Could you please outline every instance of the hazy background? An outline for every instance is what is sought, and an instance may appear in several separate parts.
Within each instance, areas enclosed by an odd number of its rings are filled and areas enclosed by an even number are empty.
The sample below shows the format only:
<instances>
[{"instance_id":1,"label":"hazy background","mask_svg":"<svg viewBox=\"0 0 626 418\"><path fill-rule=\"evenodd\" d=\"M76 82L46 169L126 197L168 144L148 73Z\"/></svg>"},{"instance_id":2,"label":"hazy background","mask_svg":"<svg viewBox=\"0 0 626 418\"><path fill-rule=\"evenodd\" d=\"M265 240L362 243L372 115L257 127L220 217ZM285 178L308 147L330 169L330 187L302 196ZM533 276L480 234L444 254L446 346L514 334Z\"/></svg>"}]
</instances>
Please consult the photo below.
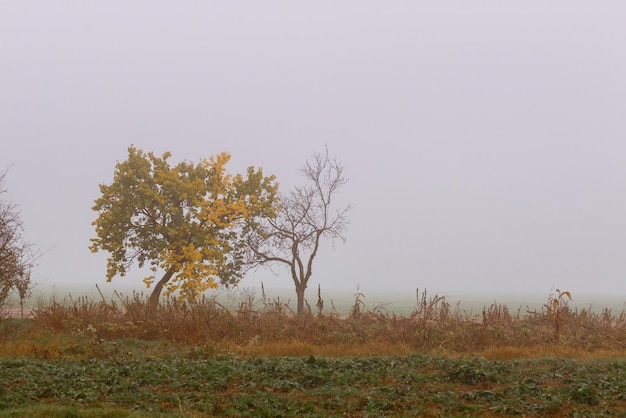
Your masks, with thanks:
<instances>
[{"instance_id":1,"label":"hazy background","mask_svg":"<svg viewBox=\"0 0 626 418\"><path fill-rule=\"evenodd\" d=\"M553 286L581 293L626 294L626 1L331 1L297 2L180 1L0 1L0 170L10 166L4 196L20 206L27 238L45 251L33 276L37 282L55 286L76 285L142 288L140 271L105 285L106 255L87 251L96 215L91 209L100 183L110 183L116 162L125 160L129 144L154 153L173 152L173 160L198 160L226 150L232 154L230 170L241 171L251 164L277 175L284 192L301 181L297 170L312 153L327 147L344 163L350 180L340 199L353 204L347 244L324 242L308 289L311 299L319 282L325 288L405 290L412 297L417 286L437 292L548 293ZM286 269L250 273L241 286L292 287Z\"/></svg>"}]
</instances>

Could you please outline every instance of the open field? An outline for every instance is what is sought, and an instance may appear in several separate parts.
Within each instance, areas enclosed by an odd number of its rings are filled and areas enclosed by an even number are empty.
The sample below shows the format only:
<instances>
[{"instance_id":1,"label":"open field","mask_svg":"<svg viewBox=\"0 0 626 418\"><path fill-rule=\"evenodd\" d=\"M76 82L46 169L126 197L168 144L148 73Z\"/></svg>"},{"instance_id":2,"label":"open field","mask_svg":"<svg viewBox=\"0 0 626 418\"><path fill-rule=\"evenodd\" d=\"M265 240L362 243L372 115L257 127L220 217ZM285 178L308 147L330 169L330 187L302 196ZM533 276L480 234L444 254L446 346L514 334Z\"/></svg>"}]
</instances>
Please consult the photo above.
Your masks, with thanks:
<instances>
[{"instance_id":1,"label":"open field","mask_svg":"<svg viewBox=\"0 0 626 418\"><path fill-rule=\"evenodd\" d=\"M249 292L230 308L209 297L190 304L167 298L156 310L149 309L141 295L51 300L33 309L33 318L10 318L5 315L0 320L0 417L132 417L173 416L201 417L222 416L511 416L626 416L626 314L605 310L570 309L566 300L552 298L539 310L509 312L507 307L494 302L477 315L464 313L442 297L418 292L412 313L400 316L381 306L367 308L362 295L356 294L350 311L340 314L328 308L322 298L304 315L296 316L285 302Z\"/></svg>"},{"instance_id":2,"label":"open field","mask_svg":"<svg viewBox=\"0 0 626 418\"><path fill-rule=\"evenodd\" d=\"M626 364L622 361L579 361L555 359L492 361L481 359L449 359L416 354L405 356L375 356L359 358L291 357L246 357L219 355L205 359L175 358L121 358L101 360L63 360L1 359L0 417L34 415L42 404L48 405L39 412L63 411L64 416L80 416L90 410L101 414L108 410L108 416L258 416L274 417L287 416L496 416L500 415L571 416L622 416L626 410Z\"/></svg>"}]
</instances>

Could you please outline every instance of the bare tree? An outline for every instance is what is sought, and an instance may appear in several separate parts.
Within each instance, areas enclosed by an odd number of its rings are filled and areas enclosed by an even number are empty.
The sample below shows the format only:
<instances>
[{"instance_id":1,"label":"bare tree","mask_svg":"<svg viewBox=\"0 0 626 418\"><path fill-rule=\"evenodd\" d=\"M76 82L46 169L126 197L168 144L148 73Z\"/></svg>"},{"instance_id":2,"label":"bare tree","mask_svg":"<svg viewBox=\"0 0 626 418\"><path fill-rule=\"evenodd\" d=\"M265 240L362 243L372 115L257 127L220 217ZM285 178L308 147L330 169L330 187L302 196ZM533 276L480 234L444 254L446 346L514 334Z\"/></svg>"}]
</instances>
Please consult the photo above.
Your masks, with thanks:
<instances>
[{"instance_id":1,"label":"bare tree","mask_svg":"<svg viewBox=\"0 0 626 418\"><path fill-rule=\"evenodd\" d=\"M23 302L29 296L31 287L31 272L38 254L32 250L32 246L23 239L23 226L19 212L15 204L0 199L0 307L2 307L13 291L17 291L23 311ZM6 192L4 186L7 170L0 175L0 195Z\"/></svg>"},{"instance_id":2,"label":"bare tree","mask_svg":"<svg viewBox=\"0 0 626 418\"><path fill-rule=\"evenodd\" d=\"M305 301L304 295L312 272L313 263L318 251L322 238L345 240L345 232L349 221L347 214L351 207L350 203L340 208L335 208L335 197L348 180L344 175L344 166L335 158L330 158L327 148L324 153L317 153L307 160L300 172L308 181L304 186L296 187L287 195L281 195L279 207L276 218L265 219L263 225L248 236L248 245L251 257L250 263L252 267L269 264L280 264L288 266L297 293L297 314L303 313Z\"/></svg>"}]
</instances>

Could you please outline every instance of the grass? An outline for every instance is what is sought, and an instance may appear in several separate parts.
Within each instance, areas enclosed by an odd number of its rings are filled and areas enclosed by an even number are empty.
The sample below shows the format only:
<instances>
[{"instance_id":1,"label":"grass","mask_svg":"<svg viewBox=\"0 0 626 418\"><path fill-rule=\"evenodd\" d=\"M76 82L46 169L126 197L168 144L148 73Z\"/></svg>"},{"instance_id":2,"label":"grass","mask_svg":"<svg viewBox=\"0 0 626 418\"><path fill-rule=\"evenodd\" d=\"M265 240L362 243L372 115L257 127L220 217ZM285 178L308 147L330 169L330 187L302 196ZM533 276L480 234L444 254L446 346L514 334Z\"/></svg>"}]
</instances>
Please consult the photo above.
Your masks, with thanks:
<instances>
[{"instance_id":1,"label":"grass","mask_svg":"<svg viewBox=\"0 0 626 418\"><path fill-rule=\"evenodd\" d=\"M381 306L367 310L362 302L363 294L357 293L352 311L346 315L326 310L320 294L316 311L296 316L286 303L247 293L232 310L210 297L188 304L170 297L155 310L148 308L142 295L116 295L112 300L81 298L50 301L37 307L32 318L0 318L0 417L41 417L248 416L577 416L626 416L626 314L569 309L566 299L550 297L542 310L511 313L506 306L495 303L484 308L480 316L467 316L443 297L416 292L416 307L409 316L398 316Z\"/></svg>"}]
</instances>

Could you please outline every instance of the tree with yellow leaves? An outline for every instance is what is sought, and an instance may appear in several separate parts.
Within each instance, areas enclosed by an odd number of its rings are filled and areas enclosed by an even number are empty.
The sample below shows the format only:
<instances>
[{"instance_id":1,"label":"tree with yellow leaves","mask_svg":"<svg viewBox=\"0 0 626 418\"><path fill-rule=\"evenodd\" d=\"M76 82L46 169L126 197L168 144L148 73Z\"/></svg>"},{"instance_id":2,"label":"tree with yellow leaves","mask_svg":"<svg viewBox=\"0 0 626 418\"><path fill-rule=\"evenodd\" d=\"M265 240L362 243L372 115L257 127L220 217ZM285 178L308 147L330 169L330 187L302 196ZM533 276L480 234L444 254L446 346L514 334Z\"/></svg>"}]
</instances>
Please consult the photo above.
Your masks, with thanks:
<instances>
[{"instance_id":1,"label":"tree with yellow leaves","mask_svg":"<svg viewBox=\"0 0 626 418\"><path fill-rule=\"evenodd\" d=\"M90 251L95 252L102 250L109 252L106 277L109 282L117 275L124 276L133 264L150 267L152 274L143 280L149 288L154 282L158 271L165 272L155 285L149 300L151 307L157 305L164 287L167 293L178 291L181 297L192 300L207 289L236 284L243 277L245 262L245 244L242 237L257 227L262 219L276 217L277 186L274 176L263 177L262 169L249 167L245 176L228 174L225 169L231 155L223 153L195 164L184 161L172 166L168 163L169 151L160 157L129 146L127 160L116 165L113 183L99 185L102 196L96 199L93 210L99 213L94 223L97 237L91 239Z\"/></svg>"}]
</instances>

